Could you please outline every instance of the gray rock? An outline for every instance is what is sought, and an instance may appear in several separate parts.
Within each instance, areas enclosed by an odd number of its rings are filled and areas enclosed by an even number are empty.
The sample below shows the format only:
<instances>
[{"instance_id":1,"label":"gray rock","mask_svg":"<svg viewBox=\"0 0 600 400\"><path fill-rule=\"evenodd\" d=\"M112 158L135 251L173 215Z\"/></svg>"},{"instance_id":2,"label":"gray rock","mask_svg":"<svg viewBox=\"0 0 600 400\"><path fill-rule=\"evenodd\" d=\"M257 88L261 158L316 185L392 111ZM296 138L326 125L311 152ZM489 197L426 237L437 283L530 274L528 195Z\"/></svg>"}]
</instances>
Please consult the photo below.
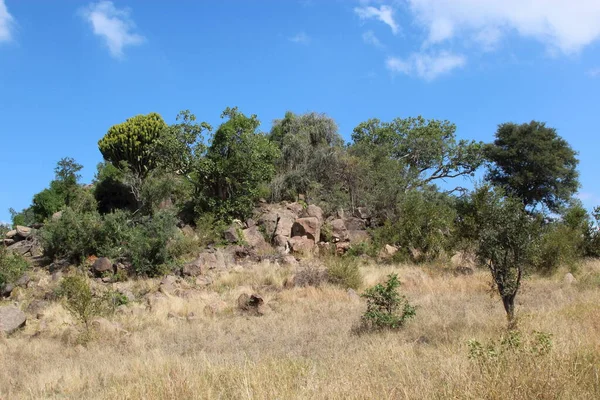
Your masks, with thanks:
<instances>
[{"instance_id":1,"label":"gray rock","mask_svg":"<svg viewBox=\"0 0 600 400\"><path fill-rule=\"evenodd\" d=\"M564 277L564 282L568 285L570 285L577 282L575 278L572 274L573 273L566 273Z\"/></svg>"},{"instance_id":2,"label":"gray rock","mask_svg":"<svg viewBox=\"0 0 600 400\"><path fill-rule=\"evenodd\" d=\"M114 272L113 265L113 264L111 260L105 257L101 257L96 260L95 261L92 267L94 273L99 275L104 273L107 272Z\"/></svg>"},{"instance_id":3,"label":"gray rock","mask_svg":"<svg viewBox=\"0 0 600 400\"><path fill-rule=\"evenodd\" d=\"M14 306L5 306L0 308L0 332L3 332L7 334L10 334L22 327L25 326L27 318L25 314L18 308Z\"/></svg>"}]
</instances>

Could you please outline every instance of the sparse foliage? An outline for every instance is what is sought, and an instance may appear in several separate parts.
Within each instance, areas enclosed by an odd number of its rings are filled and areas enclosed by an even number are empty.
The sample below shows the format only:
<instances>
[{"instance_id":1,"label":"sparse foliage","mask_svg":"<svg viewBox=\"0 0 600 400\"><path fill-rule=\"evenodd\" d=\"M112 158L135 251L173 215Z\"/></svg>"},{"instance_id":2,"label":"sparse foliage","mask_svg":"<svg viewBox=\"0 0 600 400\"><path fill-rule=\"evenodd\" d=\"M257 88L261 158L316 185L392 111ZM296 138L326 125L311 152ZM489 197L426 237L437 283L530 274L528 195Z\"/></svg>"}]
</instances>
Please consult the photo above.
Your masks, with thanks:
<instances>
[{"instance_id":1,"label":"sparse foliage","mask_svg":"<svg viewBox=\"0 0 600 400\"><path fill-rule=\"evenodd\" d=\"M395 329L401 328L405 322L416 315L416 308L409 303L405 296L401 295L398 290L400 283L397 274L390 274L386 282L378 284L366 290L362 297L367 300L367 309L361 319L363 328L370 330Z\"/></svg>"}]
</instances>

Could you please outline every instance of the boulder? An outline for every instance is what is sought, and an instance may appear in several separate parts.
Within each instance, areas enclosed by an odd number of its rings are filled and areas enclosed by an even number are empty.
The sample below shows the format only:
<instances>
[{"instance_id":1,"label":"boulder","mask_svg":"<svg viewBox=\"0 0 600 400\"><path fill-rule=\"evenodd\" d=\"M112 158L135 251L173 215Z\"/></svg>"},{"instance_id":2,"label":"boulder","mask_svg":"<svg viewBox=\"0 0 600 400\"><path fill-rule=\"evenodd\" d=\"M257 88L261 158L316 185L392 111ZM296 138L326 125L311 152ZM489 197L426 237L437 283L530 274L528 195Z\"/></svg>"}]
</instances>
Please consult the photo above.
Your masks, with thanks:
<instances>
[{"instance_id":1,"label":"boulder","mask_svg":"<svg viewBox=\"0 0 600 400\"><path fill-rule=\"evenodd\" d=\"M92 268L93 272L97 275L101 275L107 272L109 272L113 273L114 271L113 264L111 260L105 257L101 257L97 259L93 262Z\"/></svg>"},{"instance_id":2,"label":"boulder","mask_svg":"<svg viewBox=\"0 0 600 400\"><path fill-rule=\"evenodd\" d=\"M10 283L7 283L1 286L0 287L0 297L9 297L11 294L15 287L15 285Z\"/></svg>"},{"instance_id":3,"label":"boulder","mask_svg":"<svg viewBox=\"0 0 600 400\"><path fill-rule=\"evenodd\" d=\"M360 297L356 292L354 289L350 288L347 290L347 294L350 300L354 302L358 302L360 301Z\"/></svg>"},{"instance_id":4,"label":"boulder","mask_svg":"<svg viewBox=\"0 0 600 400\"><path fill-rule=\"evenodd\" d=\"M306 236L296 236L289 239L289 243L292 251L296 253L308 254L312 252L314 248L315 244L314 240L311 239Z\"/></svg>"},{"instance_id":5,"label":"boulder","mask_svg":"<svg viewBox=\"0 0 600 400\"><path fill-rule=\"evenodd\" d=\"M185 264L182 268L181 274L184 276L193 276L193 277L205 274L206 270L216 268L218 263L217 256L213 253L207 252L203 252L193 261Z\"/></svg>"},{"instance_id":6,"label":"boulder","mask_svg":"<svg viewBox=\"0 0 600 400\"><path fill-rule=\"evenodd\" d=\"M257 249L264 248L268 246L265 240L263 235L256 226L254 226L243 230L242 233L244 240L250 247Z\"/></svg>"},{"instance_id":7,"label":"boulder","mask_svg":"<svg viewBox=\"0 0 600 400\"><path fill-rule=\"evenodd\" d=\"M283 257L282 257L281 261L283 265L296 267L297 266L299 265L298 260L297 262L296 258L291 255L287 255Z\"/></svg>"},{"instance_id":8,"label":"boulder","mask_svg":"<svg viewBox=\"0 0 600 400\"><path fill-rule=\"evenodd\" d=\"M17 225L15 229L18 237L25 239L32 235L32 229L28 227L22 226Z\"/></svg>"},{"instance_id":9,"label":"boulder","mask_svg":"<svg viewBox=\"0 0 600 400\"><path fill-rule=\"evenodd\" d=\"M365 221L359 218L353 217L349 217L344 220L344 222L345 226L348 231L355 231L366 230L366 225Z\"/></svg>"},{"instance_id":10,"label":"boulder","mask_svg":"<svg viewBox=\"0 0 600 400\"><path fill-rule=\"evenodd\" d=\"M323 212L321 208L313 204L311 204L304 210L303 215L305 217L313 217L317 218L320 222L322 225L323 221Z\"/></svg>"},{"instance_id":11,"label":"boulder","mask_svg":"<svg viewBox=\"0 0 600 400\"><path fill-rule=\"evenodd\" d=\"M194 229L189 225L185 224L181 229L182 234L187 237L196 237L196 233Z\"/></svg>"},{"instance_id":12,"label":"boulder","mask_svg":"<svg viewBox=\"0 0 600 400\"><path fill-rule=\"evenodd\" d=\"M346 241L348 238L348 234L346 226L344 220L340 218L331 221L330 223L332 235L334 242L342 241Z\"/></svg>"},{"instance_id":13,"label":"boulder","mask_svg":"<svg viewBox=\"0 0 600 400\"><path fill-rule=\"evenodd\" d=\"M570 285L577 282L576 281L576 280L572 273L567 273L566 275L565 273L564 280L565 284Z\"/></svg>"},{"instance_id":14,"label":"boulder","mask_svg":"<svg viewBox=\"0 0 600 400\"><path fill-rule=\"evenodd\" d=\"M398 252L398 248L395 246L391 246L393 245L386 244L383 249L384 254L388 256L392 257Z\"/></svg>"},{"instance_id":15,"label":"boulder","mask_svg":"<svg viewBox=\"0 0 600 400\"><path fill-rule=\"evenodd\" d=\"M252 219L251 218L246 221L246 226L247 228L251 228L256 226L256 222Z\"/></svg>"},{"instance_id":16,"label":"boulder","mask_svg":"<svg viewBox=\"0 0 600 400\"><path fill-rule=\"evenodd\" d=\"M5 238L9 239L13 239L17 234L17 230L15 229L12 230L6 233Z\"/></svg>"},{"instance_id":17,"label":"boulder","mask_svg":"<svg viewBox=\"0 0 600 400\"><path fill-rule=\"evenodd\" d=\"M178 287L177 282L178 284L178 278L173 275L169 275L164 277L160 283L159 287L159 291L164 294L168 295L172 295Z\"/></svg>"},{"instance_id":18,"label":"boulder","mask_svg":"<svg viewBox=\"0 0 600 400\"><path fill-rule=\"evenodd\" d=\"M264 299L260 295L256 294L249 295L243 292L238 298L237 302L239 310L255 315L263 315L265 312L265 306Z\"/></svg>"},{"instance_id":19,"label":"boulder","mask_svg":"<svg viewBox=\"0 0 600 400\"><path fill-rule=\"evenodd\" d=\"M62 211L57 211L59 212L55 212L51 217L51 219L54 223L62 218Z\"/></svg>"},{"instance_id":20,"label":"boulder","mask_svg":"<svg viewBox=\"0 0 600 400\"><path fill-rule=\"evenodd\" d=\"M298 216L299 215L303 212L304 208L304 206L303 205L296 202L295 202L287 205L287 209L291 211L296 215Z\"/></svg>"},{"instance_id":21,"label":"boulder","mask_svg":"<svg viewBox=\"0 0 600 400\"><path fill-rule=\"evenodd\" d=\"M290 237L295 218L294 216L284 214L278 216L277 223L275 231L275 235L280 235L286 237Z\"/></svg>"},{"instance_id":22,"label":"boulder","mask_svg":"<svg viewBox=\"0 0 600 400\"><path fill-rule=\"evenodd\" d=\"M240 238L238 232L241 229L236 224L232 224L228 229L223 232L223 238L228 242L233 244L239 242Z\"/></svg>"},{"instance_id":23,"label":"boulder","mask_svg":"<svg viewBox=\"0 0 600 400\"><path fill-rule=\"evenodd\" d=\"M38 257L43 254L43 250L41 245L37 239L31 237L26 240L20 240L8 247L9 250L15 254L23 256L34 257Z\"/></svg>"},{"instance_id":24,"label":"boulder","mask_svg":"<svg viewBox=\"0 0 600 400\"><path fill-rule=\"evenodd\" d=\"M300 218L295 221L292 227L292 237L301 236L299 237L306 236L314 242L320 241L320 232L321 224L320 220L316 217L306 217L304 218Z\"/></svg>"},{"instance_id":25,"label":"boulder","mask_svg":"<svg viewBox=\"0 0 600 400\"><path fill-rule=\"evenodd\" d=\"M14 306L4 306L0 308L0 331L6 334L10 334L22 327L25 326L27 318L25 314L18 308Z\"/></svg>"},{"instance_id":26,"label":"boulder","mask_svg":"<svg viewBox=\"0 0 600 400\"><path fill-rule=\"evenodd\" d=\"M3 244L8 247L9 246L13 245L15 242L15 240L11 238L10 239L6 238L7 239L3 239Z\"/></svg>"},{"instance_id":27,"label":"boulder","mask_svg":"<svg viewBox=\"0 0 600 400\"><path fill-rule=\"evenodd\" d=\"M348 233L348 239L350 243L355 244L366 242L370 240L370 236L366 230L349 230Z\"/></svg>"}]
</instances>

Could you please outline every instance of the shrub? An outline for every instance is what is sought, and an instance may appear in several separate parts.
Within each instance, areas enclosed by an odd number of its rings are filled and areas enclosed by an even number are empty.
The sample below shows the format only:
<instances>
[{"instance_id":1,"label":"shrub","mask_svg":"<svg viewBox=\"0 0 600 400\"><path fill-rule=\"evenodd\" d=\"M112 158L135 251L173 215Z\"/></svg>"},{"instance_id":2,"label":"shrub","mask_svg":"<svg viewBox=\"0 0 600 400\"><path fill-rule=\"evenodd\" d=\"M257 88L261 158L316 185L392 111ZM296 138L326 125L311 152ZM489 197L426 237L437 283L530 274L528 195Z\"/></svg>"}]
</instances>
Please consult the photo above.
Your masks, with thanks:
<instances>
[{"instance_id":1,"label":"shrub","mask_svg":"<svg viewBox=\"0 0 600 400\"><path fill-rule=\"evenodd\" d=\"M0 287L6 284L14 282L20 278L29 266L28 262L21 256L8 251L3 245L0 245Z\"/></svg>"},{"instance_id":2,"label":"shrub","mask_svg":"<svg viewBox=\"0 0 600 400\"><path fill-rule=\"evenodd\" d=\"M574 230L563 224L556 223L548 226L543 230L545 230L539 238L537 245L532 252L532 265L538 271L547 274L553 274L562 265L573 266L581 256L581 249L583 245L583 234Z\"/></svg>"},{"instance_id":3,"label":"shrub","mask_svg":"<svg viewBox=\"0 0 600 400\"><path fill-rule=\"evenodd\" d=\"M174 215L166 211L161 211L150 217L144 217L133 231L128 243L127 255L134 269L138 275L157 276L162 274L169 270L173 258L168 249L168 243L174 237L177 232L176 223L177 221Z\"/></svg>"},{"instance_id":4,"label":"shrub","mask_svg":"<svg viewBox=\"0 0 600 400\"><path fill-rule=\"evenodd\" d=\"M331 257L327 263L327 278L330 283L346 288L358 289L362 283L362 277L360 273L358 261L347 257Z\"/></svg>"},{"instance_id":5,"label":"shrub","mask_svg":"<svg viewBox=\"0 0 600 400\"><path fill-rule=\"evenodd\" d=\"M97 232L102 223L100 216L97 212L78 213L70 208L66 208L63 212L61 218L55 221L50 221L45 225L41 231L41 238L45 255L53 259L65 258L72 262L77 263L81 262L86 257L96 252L97 244Z\"/></svg>"},{"instance_id":6,"label":"shrub","mask_svg":"<svg viewBox=\"0 0 600 400\"><path fill-rule=\"evenodd\" d=\"M90 286L87 278L81 275L73 275L66 277L62 280L58 289L58 295L64 298L64 303L65 307L73 316L84 324L88 331L90 323L94 317L100 315L106 310L105 307L104 299L94 295Z\"/></svg>"},{"instance_id":7,"label":"shrub","mask_svg":"<svg viewBox=\"0 0 600 400\"><path fill-rule=\"evenodd\" d=\"M401 295L398 291L400 284L397 274L390 274L386 282L382 284L378 284L368 289L361 296L367 299L367 309L361 319L363 329L370 330L397 329L403 326L408 319L413 318L416 314L416 308L409 304L405 296Z\"/></svg>"},{"instance_id":8,"label":"shrub","mask_svg":"<svg viewBox=\"0 0 600 400\"><path fill-rule=\"evenodd\" d=\"M429 261L438 257L450 250L452 245L451 234L454 227L454 221L456 217L456 212L448 196L433 192L412 190L405 195L399 202L397 206L397 216L391 220L387 220L384 225L373 230L374 243L380 248L387 244L399 246L400 250L398 257L413 258L413 261ZM416 259L409 249L418 249L423 256Z\"/></svg>"},{"instance_id":9,"label":"shrub","mask_svg":"<svg viewBox=\"0 0 600 400\"><path fill-rule=\"evenodd\" d=\"M320 265L312 263L308 263L299 268L294 277L294 284L297 286L303 287L307 286L318 287L327 282L328 280L328 275L327 270L321 267Z\"/></svg>"}]
</instances>

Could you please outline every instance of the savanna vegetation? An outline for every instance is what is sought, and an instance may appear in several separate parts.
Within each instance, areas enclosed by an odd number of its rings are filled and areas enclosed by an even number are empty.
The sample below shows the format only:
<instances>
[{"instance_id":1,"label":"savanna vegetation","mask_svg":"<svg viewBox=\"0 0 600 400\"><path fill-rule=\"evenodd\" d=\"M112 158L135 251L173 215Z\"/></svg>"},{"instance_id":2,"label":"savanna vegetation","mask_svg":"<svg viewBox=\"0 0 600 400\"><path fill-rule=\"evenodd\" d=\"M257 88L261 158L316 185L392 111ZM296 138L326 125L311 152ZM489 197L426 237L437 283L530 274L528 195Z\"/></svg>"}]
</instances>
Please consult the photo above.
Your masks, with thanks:
<instances>
[{"instance_id":1,"label":"savanna vegetation","mask_svg":"<svg viewBox=\"0 0 600 400\"><path fill-rule=\"evenodd\" d=\"M81 184L82 165L68 156L57 163L54 180L22 211L11 210L13 227L2 227L6 246L0 246L0 287L15 286L25 272L37 279L8 295L26 308L41 301L52 301L32 324L0 344L0 363L25 360L0 378L0 397L170 398L600 398L600 348L597 304L600 299L599 207L590 214L575 197L578 188L577 153L554 129L541 122L500 124L490 144L457 137L454 123L420 117L362 121L344 140L335 121L323 113L286 114L263 133L258 117L229 107L221 115L223 121L216 129L186 109L170 125L157 113L135 116L110 128L97 144L103 157L92 184ZM297 243L280 243L278 221L254 221L261 205L293 203L303 216L287 228L311 244L308 252ZM189 264L207 249L218 263L214 250L228 245L236 255L245 251L252 263L207 273L211 263ZM42 246L40 257L13 250L19 235ZM337 220L360 226L366 235L341 240ZM233 305L239 294L258 291L256 312L248 315L248 303ZM107 269L89 269L98 259L111 259ZM36 228L31 237L17 229L25 226ZM282 263L291 250L293 263ZM268 248L255 245L264 240Z\"/></svg>"}]
</instances>

